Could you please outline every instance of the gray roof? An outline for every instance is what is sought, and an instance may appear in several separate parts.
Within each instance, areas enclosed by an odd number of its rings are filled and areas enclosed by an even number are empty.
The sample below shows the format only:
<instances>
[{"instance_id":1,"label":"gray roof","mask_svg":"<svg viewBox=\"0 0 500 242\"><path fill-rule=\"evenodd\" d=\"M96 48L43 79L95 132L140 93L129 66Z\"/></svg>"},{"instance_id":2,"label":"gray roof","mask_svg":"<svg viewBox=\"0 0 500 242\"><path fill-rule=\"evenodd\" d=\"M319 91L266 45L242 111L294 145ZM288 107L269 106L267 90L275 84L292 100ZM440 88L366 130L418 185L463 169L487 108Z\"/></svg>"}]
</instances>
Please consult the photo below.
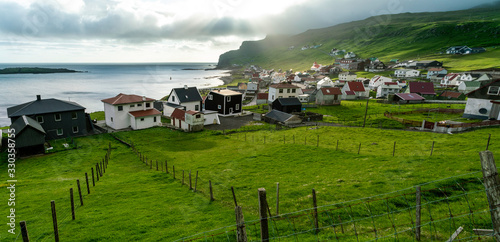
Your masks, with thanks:
<instances>
[{"instance_id":1,"label":"gray roof","mask_svg":"<svg viewBox=\"0 0 500 242\"><path fill-rule=\"evenodd\" d=\"M176 88L172 89L172 92L175 92L181 103L184 102L202 101L202 98L196 87L186 87L188 88L182 87L184 88Z\"/></svg>"},{"instance_id":2,"label":"gray roof","mask_svg":"<svg viewBox=\"0 0 500 242\"><path fill-rule=\"evenodd\" d=\"M294 116L291 114L286 113L278 110L273 109L273 110L266 114L265 113L265 117L275 120L279 121L280 122L285 122L292 117Z\"/></svg>"},{"instance_id":3,"label":"gray roof","mask_svg":"<svg viewBox=\"0 0 500 242\"><path fill-rule=\"evenodd\" d=\"M15 134L17 135L22 132L25 128L29 126L40 132L44 134L46 134L46 133L41 125L35 120L29 117L23 115L22 118L17 119L11 126L12 129L15 129Z\"/></svg>"},{"instance_id":4,"label":"gray roof","mask_svg":"<svg viewBox=\"0 0 500 242\"><path fill-rule=\"evenodd\" d=\"M74 102L55 99L37 99L37 100L29 102L15 106L7 108L7 113L9 118L23 116L21 115L26 115L30 116L30 115L51 113L64 112L71 111L84 110L84 107Z\"/></svg>"},{"instance_id":5,"label":"gray roof","mask_svg":"<svg viewBox=\"0 0 500 242\"><path fill-rule=\"evenodd\" d=\"M274 101L278 101L283 106L292 106L297 105L302 106L302 104L298 98L293 97L289 98L279 98Z\"/></svg>"}]
</instances>

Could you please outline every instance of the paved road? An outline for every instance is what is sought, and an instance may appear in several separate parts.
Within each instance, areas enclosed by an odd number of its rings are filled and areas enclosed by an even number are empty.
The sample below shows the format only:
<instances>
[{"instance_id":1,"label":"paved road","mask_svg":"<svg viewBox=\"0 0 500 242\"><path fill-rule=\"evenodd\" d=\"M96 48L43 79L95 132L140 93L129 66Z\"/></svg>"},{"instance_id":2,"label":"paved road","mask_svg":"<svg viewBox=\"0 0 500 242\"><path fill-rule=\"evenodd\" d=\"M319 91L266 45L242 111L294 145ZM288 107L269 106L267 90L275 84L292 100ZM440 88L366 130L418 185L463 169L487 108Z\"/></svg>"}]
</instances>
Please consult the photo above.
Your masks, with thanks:
<instances>
[{"instance_id":1,"label":"paved road","mask_svg":"<svg viewBox=\"0 0 500 242\"><path fill-rule=\"evenodd\" d=\"M252 121L253 121L253 115L247 115L247 116L227 117L223 117L219 116L219 117L221 124L217 125L208 125L204 127L205 129L210 130L220 130L237 129Z\"/></svg>"}]
</instances>

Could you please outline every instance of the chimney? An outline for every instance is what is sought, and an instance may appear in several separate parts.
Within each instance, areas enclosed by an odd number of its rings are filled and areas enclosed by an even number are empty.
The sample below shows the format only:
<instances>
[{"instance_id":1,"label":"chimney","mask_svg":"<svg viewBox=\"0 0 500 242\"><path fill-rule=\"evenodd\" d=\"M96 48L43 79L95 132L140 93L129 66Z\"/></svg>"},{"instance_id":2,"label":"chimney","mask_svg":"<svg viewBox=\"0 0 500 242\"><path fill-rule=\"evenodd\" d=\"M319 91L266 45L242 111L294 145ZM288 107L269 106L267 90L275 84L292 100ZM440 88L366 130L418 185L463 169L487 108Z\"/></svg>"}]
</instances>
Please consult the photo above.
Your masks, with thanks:
<instances>
[{"instance_id":1,"label":"chimney","mask_svg":"<svg viewBox=\"0 0 500 242\"><path fill-rule=\"evenodd\" d=\"M41 95L36 95L37 101L40 101L41 99Z\"/></svg>"},{"instance_id":2,"label":"chimney","mask_svg":"<svg viewBox=\"0 0 500 242\"><path fill-rule=\"evenodd\" d=\"M184 85L184 89L186 89L187 91L188 87L187 85L186 85Z\"/></svg>"},{"instance_id":3,"label":"chimney","mask_svg":"<svg viewBox=\"0 0 500 242\"><path fill-rule=\"evenodd\" d=\"M146 97L144 96L142 96L143 103L142 107L143 105L143 110L146 110Z\"/></svg>"}]
</instances>

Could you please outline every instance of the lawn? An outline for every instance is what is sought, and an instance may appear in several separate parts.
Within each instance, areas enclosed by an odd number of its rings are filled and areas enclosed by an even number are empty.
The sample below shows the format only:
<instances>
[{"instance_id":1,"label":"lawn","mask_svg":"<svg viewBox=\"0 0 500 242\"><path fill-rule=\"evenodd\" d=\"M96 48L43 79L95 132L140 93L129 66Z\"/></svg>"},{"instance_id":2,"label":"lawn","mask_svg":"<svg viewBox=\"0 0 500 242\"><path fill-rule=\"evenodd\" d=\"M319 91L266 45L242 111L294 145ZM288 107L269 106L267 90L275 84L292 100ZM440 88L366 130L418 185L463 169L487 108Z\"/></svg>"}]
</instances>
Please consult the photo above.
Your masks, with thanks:
<instances>
[{"instance_id":1,"label":"lawn","mask_svg":"<svg viewBox=\"0 0 500 242\"><path fill-rule=\"evenodd\" d=\"M116 141L107 134L74 139L80 148L17 161L17 221L26 219L31 239L36 241L53 239L50 211L50 200L56 200L61 240L97 241L152 240L172 240L234 224L234 203L230 187L235 190L238 205L242 206L246 222L258 219L257 188L267 188L270 211L276 211L276 182L280 183L280 214L312 208L311 189L317 190L318 207L386 193L441 179L481 171L477 152L485 149L489 133L493 134L489 148L495 154L499 154L498 128L481 129L471 132L451 135L447 134L366 128L332 127L304 127L293 129L235 133L224 135L217 131L205 131L197 133L186 133L163 128L113 133L130 143L151 161L159 160L160 171L156 171L156 163L151 167L141 162L132 149ZM69 206L69 188L76 188L76 179L85 180L85 173L103 158L110 141L112 149L110 162L105 174L88 195L84 192L85 205L80 207L77 195L76 221L72 221ZM424 231L424 235L439 240L447 238L450 229L448 225L437 224L435 233ZM446 216L448 210L446 206L433 205L432 211L436 217ZM464 199L449 201L455 213L463 212ZM198 191L194 192L187 187L190 170L194 187L196 172L199 176L196 182ZM316 240L314 234L305 233L297 236L300 241ZM212 182L215 201L209 202L208 181ZM258 224L247 228L251 237L255 239ZM1 241L11 241L15 238L2 231ZM478 212L483 208L485 199L475 202ZM358 206L353 208L352 216L363 214ZM162 171L164 161L168 161L169 175ZM294 223L299 231L305 224L298 219ZM274 226L287 231L286 226L277 221ZM369 225L360 223L357 228L369 230ZM326 238L333 235L326 230L320 235ZM382 227L387 226L389 220L379 221ZM5 166L6 154L1 153L2 162ZM7 181L6 173L1 173L0 179ZM398 213L399 219L406 219L404 213ZM390 206L398 206L398 201L391 201ZM7 210L5 202L1 207L3 212ZM359 109L354 101L351 109ZM434 141L433 156L429 155ZM173 165L176 172L176 179L173 178ZM398 142L393 156L394 142ZM183 172L185 185L181 185ZM482 185L473 183L476 188Z\"/></svg>"}]
</instances>

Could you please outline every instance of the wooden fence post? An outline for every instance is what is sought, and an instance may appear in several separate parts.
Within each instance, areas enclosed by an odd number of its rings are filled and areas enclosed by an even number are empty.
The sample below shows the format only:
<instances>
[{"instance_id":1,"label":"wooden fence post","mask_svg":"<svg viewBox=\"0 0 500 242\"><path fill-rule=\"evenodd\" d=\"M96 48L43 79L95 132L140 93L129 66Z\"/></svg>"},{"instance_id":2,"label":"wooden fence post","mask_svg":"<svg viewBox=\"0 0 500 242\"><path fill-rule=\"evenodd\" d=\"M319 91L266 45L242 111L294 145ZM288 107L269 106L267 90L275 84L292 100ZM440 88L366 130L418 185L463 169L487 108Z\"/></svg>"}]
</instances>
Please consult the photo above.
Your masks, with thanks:
<instances>
[{"instance_id":1,"label":"wooden fence post","mask_svg":"<svg viewBox=\"0 0 500 242\"><path fill-rule=\"evenodd\" d=\"M88 176L87 171L85 174L87 188L88 194L90 194L90 190Z\"/></svg>"},{"instance_id":2,"label":"wooden fence post","mask_svg":"<svg viewBox=\"0 0 500 242\"><path fill-rule=\"evenodd\" d=\"M182 183L181 183L183 186L184 182L184 170L182 170Z\"/></svg>"},{"instance_id":3,"label":"wooden fence post","mask_svg":"<svg viewBox=\"0 0 500 242\"><path fill-rule=\"evenodd\" d=\"M26 221L20 221L21 235L22 233L23 242L29 242L29 238L27 229L26 225Z\"/></svg>"},{"instance_id":4,"label":"wooden fence post","mask_svg":"<svg viewBox=\"0 0 500 242\"><path fill-rule=\"evenodd\" d=\"M336 152L338 150L339 142L339 140L337 140L336 147Z\"/></svg>"},{"instance_id":5,"label":"wooden fence post","mask_svg":"<svg viewBox=\"0 0 500 242\"><path fill-rule=\"evenodd\" d=\"M161 170L163 173L163 163L160 162ZM158 161L157 160L157 162L158 162Z\"/></svg>"},{"instance_id":6,"label":"wooden fence post","mask_svg":"<svg viewBox=\"0 0 500 242\"><path fill-rule=\"evenodd\" d=\"M93 167L91 167L92 179L93 186L95 186L94 173Z\"/></svg>"},{"instance_id":7,"label":"wooden fence post","mask_svg":"<svg viewBox=\"0 0 500 242\"><path fill-rule=\"evenodd\" d=\"M496 166L493 155L491 151L486 150L481 152L480 151L480 155L484 184L488 200L494 232L494 236L496 241L500 241L500 178L498 174Z\"/></svg>"},{"instance_id":8,"label":"wooden fence post","mask_svg":"<svg viewBox=\"0 0 500 242\"><path fill-rule=\"evenodd\" d=\"M259 204L260 228L261 238L261 241L268 241L269 239L268 222L267 209L268 209L266 196L266 192L265 188L259 188L258 190Z\"/></svg>"},{"instance_id":9,"label":"wooden fence post","mask_svg":"<svg viewBox=\"0 0 500 242\"><path fill-rule=\"evenodd\" d=\"M57 220L56 211L55 202L53 199L51 202L51 207L52 215L53 225L55 240L57 242L59 241L58 227Z\"/></svg>"},{"instance_id":10,"label":"wooden fence post","mask_svg":"<svg viewBox=\"0 0 500 242\"><path fill-rule=\"evenodd\" d=\"M102 172L105 173L105 162L103 158L102 162L102 166L101 164L102 170Z\"/></svg>"},{"instance_id":11,"label":"wooden fence post","mask_svg":"<svg viewBox=\"0 0 500 242\"><path fill-rule=\"evenodd\" d=\"M98 182L99 180L99 172L98 163L96 163L96 168L95 166L96 170L95 168L96 174L96 178Z\"/></svg>"},{"instance_id":12,"label":"wooden fence post","mask_svg":"<svg viewBox=\"0 0 500 242\"><path fill-rule=\"evenodd\" d=\"M209 181L209 185L210 197L210 201L214 201L213 192L211 181L210 179Z\"/></svg>"},{"instance_id":13,"label":"wooden fence post","mask_svg":"<svg viewBox=\"0 0 500 242\"><path fill-rule=\"evenodd\" d=\"M175 180L175 166L173 166L173 177Z\"/></svg>"},{"instance_id":14,"label":"wooden fence post","mask_svg":"<svg viewBox=\"0 0 500 242\"><path fill-rule=\"evenodd\" d=\"M83 197L82 196L80 182L78 178L77 181L77 185L79 194L80 202L81 202L81 206L82 206L84 205L83 201Z\"/></svg>"},{"instance_id":15,"label":"wooden fence post","mask_svg":"<svg viewBox=\"0 0 500 242\"><path fill-rule=\"evenodd\" d=\"M189 189L192 190L192 181L191 170L189 170Z\"/></svg>"},{"instance_id":16,"label":"wooden fence post","mask_svg":"<svg viewBox=\"0 0 500 242\"><path fill-rule=\"evenodd\" d=\"M361 144L360 142L358 149L358 156L360 154Z\"/></svg>"},{"instance_id":17,"label":"wooden fence post","mask_svg":"<svg viewBox=\"0 0 500 242\"><path fill-rule=\"evenodd\" d=\"M421 233L421 188L422 187L418 186L416 188L416 215L415 234L415 239L418 241L420 241Z\"/></svg>"},{"instance_id":18,"label":"wooden fence post","mask_svg":"<svg viewBox=\"0 0 500 242\"><path fill-rule=\"evenodd\" d=\"M276 215L279 215L279 181L277 184L277 188L276 201Z\"/></svg>"},{"instance_id":19,"label":"wooden fence post","mask_svg":"<svg viewBox=\"0 0 500 242\"><path fill-rule=\"evenodd\" d=\"M198 170L196 173L195 183L194 192L198 191L197 190L197 186L198 174Z\"/></svg>"},{"instance_id":20,"label":"wooden fence post","mask_svg":"<svg viewBox=\"0 0 500 242\"><path fill-rule=\"evenodd\" d=\"M244 217L242 212L242 208L240 206L236 206L235 209L236 220L237 230L237 242L247 242L247 237L245 225L244 221Z\"/></svg>"},{"instance_id":21,"label":"wooden fence post","mask_svg":"<svg viewBox=\"0 0 500 242\"><path fill-rule=\"evenodd\" d=\"M313 206L314 210L314 215L313 213L314 220L314 224L316 232L316 234L319 230L318 218L317 203L316 194L315 189L312 189Z\"/></svg>"},{"instance_id":22,"label":"wooden fence post","mask_svg":"<svg viewBox=\"0 0 500 242\"><path fill-rule=\"evenodd\" d=\"M393 158L395 156L396 142L397 141L394 141L393 152L392 156L393 154Z\"/></svg>"},{"instance_id":23,"label":"wooden fence post","mask_svg":"<svg viewBox=\"0 0 500 242\"><path fill-rule=\"evenodd\" d=\"M158 160L156 160L156 171L159 171L158 167L159 169L158 164Z\"/></svg>"},{"instance_id":24,"label":"wooden fence post","mask_svg":"<svg viewBox=\"0 0 500 242\"><path fill-rule=\"evenodd\" d=\"M435 141L433 141L432 144L430 156L432 156L434 147Z\"/></svg>"},{"instance_id":25,"label":"wooden fence post","mask_svg":"<svg viewBox=\"0 0 500 242\"><path fill-rule=\"evenodd\" d=\"M317 135L317 147L319 147L319 135Z\"/></svg>"},{"instance_id":26,"label":"wooden fence post","mask_svg":"<svg viewBox=\"0 0 500 242\"><path fill-rule=\"evenodd\" d=\"M231 187L233 198L235 205L236 206L238 206L235 194L233 186L231 186Z\"/></svg>"},{"instance_id":27,"label":"wooden fence post","mask_svg":"<svg viewBox=\"0 0 500 242\"><path fill-rule=\"evenodd\" d=\"M486 149L487 151L489 148L490 141L491 137L491 135L490 133L488 139Z\"/></svg>"},{"instance_id":28,"label":"wooden fence post","mask_svg":"<svg viewBox=\"0 0 500 242\"><path fill-rule=\"evenodd\" d=\"M73 192L73 188L70 188L70 198L71 208L72 216L72 220L75 220L75 214L74 201Z\"/></svg>"},{"instance_id":29,"label":"wooden fence post","mask_svg":"<svg viewBox=\"0 0 500 242\"><path fill-rule=\"evenodd\" d=\"M151 170L153 166L153 162L151 158L150 163L150 168Z\"/></svg>"},{"instance_id":30,"label":"wooden fence post","mask_svg":"<svg viewBox=\"0 0 500 242\"><path fill-rule=\"evenodd\" d=\"M167 175L169 173L168 170L168 163L166 159L165 162L165 166Z\"/></svg>"}]
</instances>

